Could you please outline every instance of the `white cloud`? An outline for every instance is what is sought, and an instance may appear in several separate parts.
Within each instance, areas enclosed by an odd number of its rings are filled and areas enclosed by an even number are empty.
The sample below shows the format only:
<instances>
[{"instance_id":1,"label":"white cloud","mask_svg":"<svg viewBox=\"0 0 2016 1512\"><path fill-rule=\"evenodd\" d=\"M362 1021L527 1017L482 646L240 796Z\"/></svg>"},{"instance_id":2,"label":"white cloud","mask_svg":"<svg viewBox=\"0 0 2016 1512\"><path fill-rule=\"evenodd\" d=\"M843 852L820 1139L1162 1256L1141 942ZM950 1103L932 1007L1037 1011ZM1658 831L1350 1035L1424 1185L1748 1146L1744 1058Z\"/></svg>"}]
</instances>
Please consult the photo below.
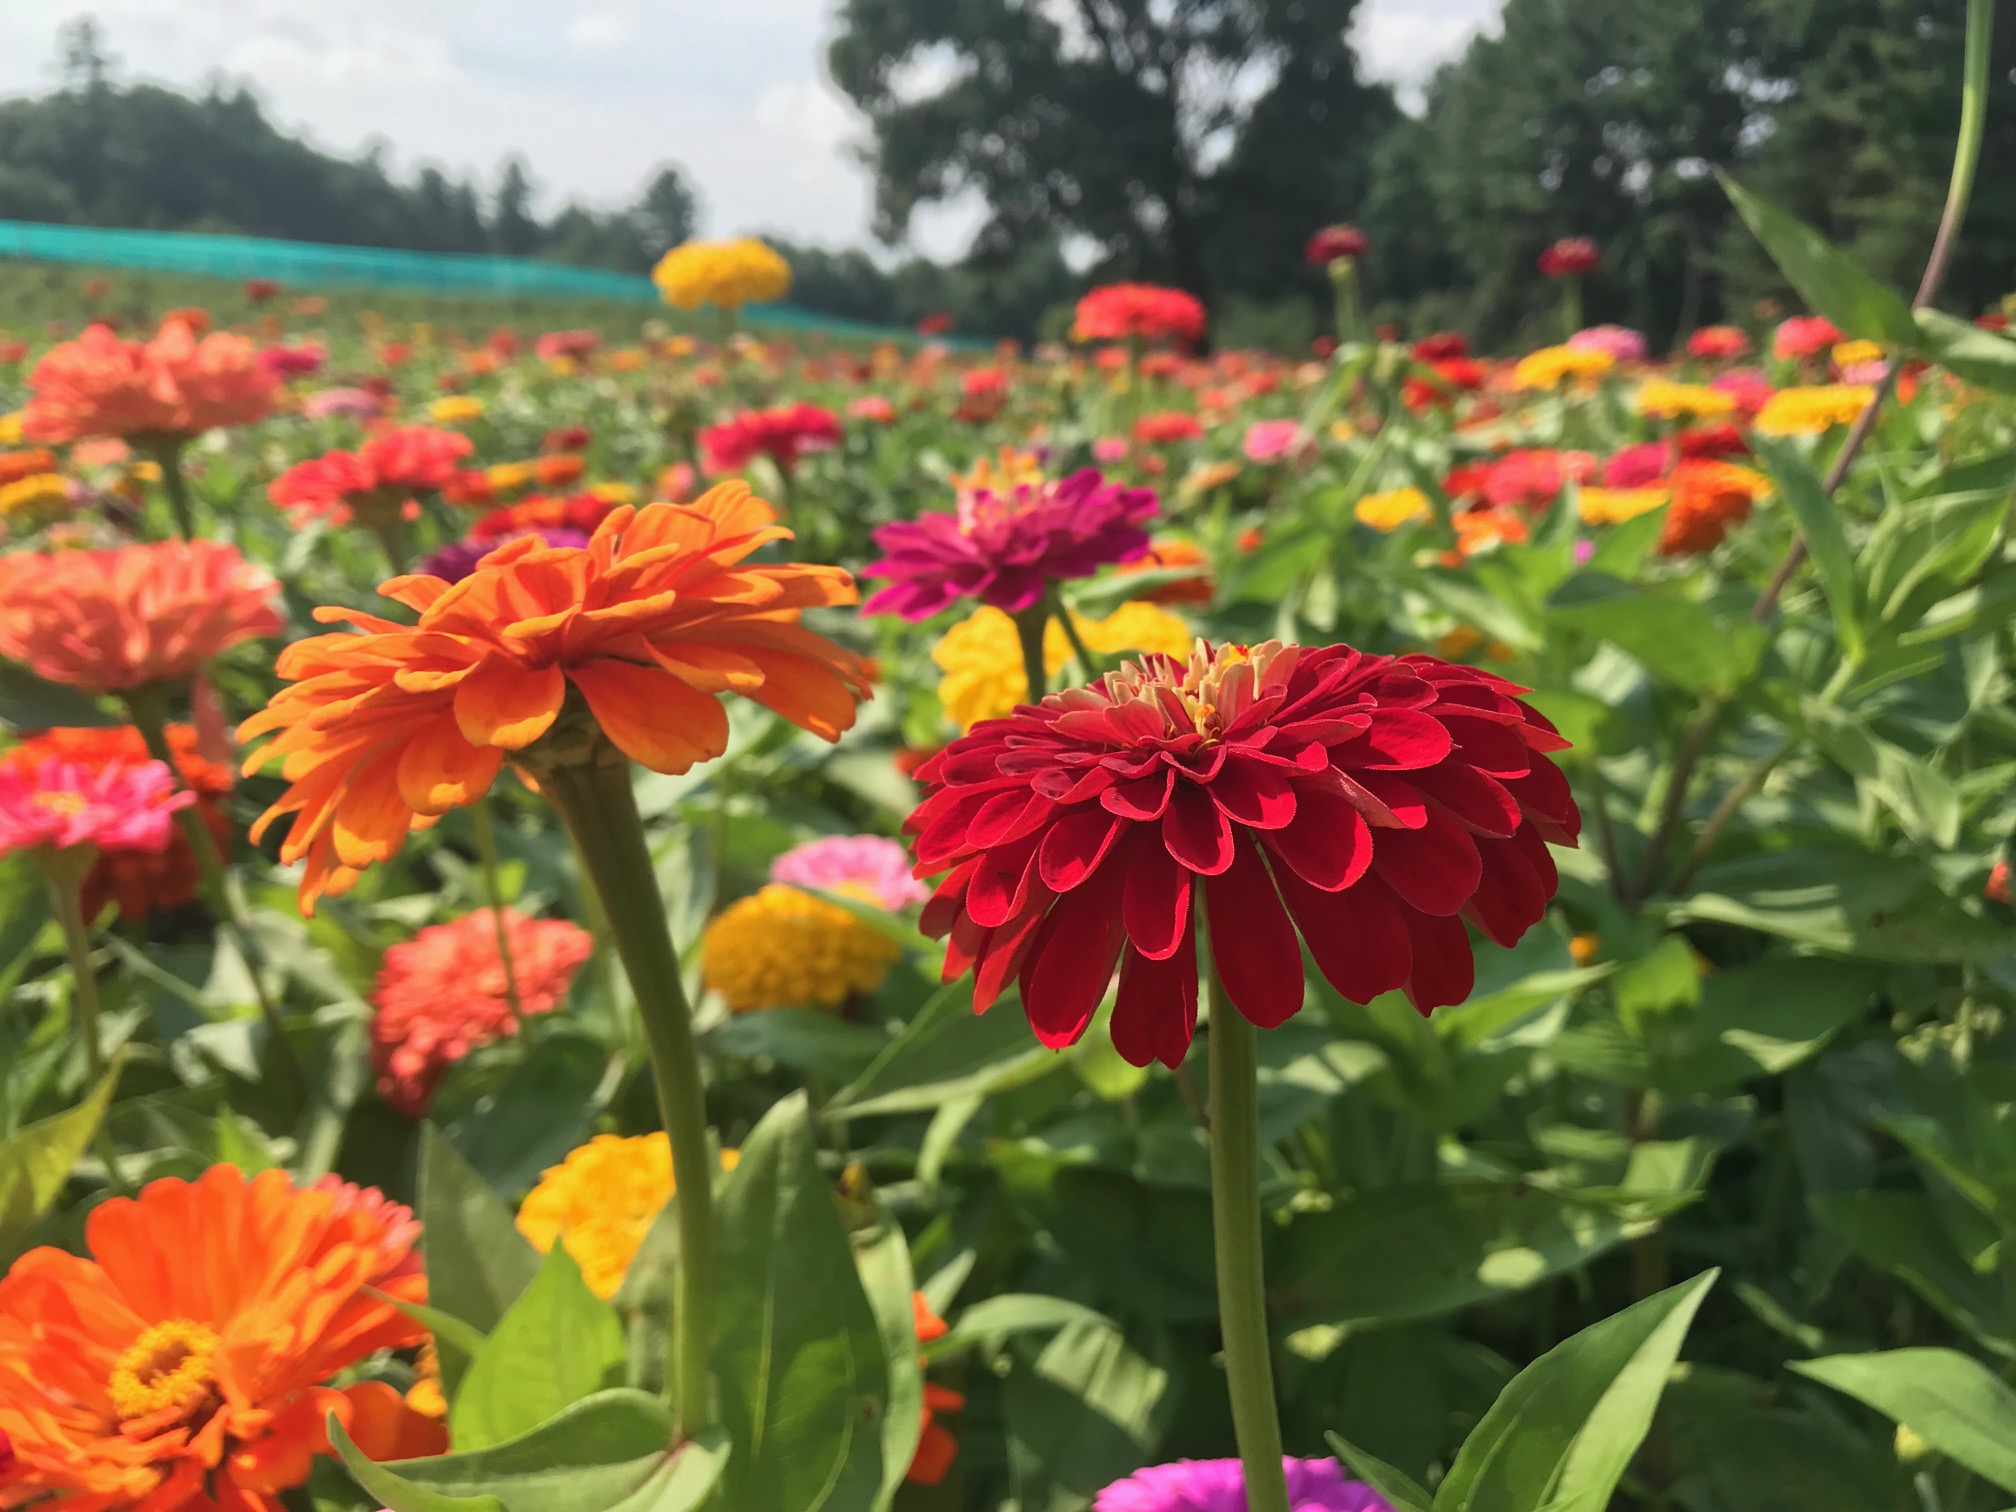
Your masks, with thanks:
<instances>
[{"instance_id":1,"label":"white cloud","mask_svg":"<svg viewBox=\"0 0 2016 1512\"><path fill-rule=\"evenodd\" d=\"M609 50L619 46L634 34L634 24L628 16L609 11L596 11L579 16L568 25L566 39L576 49L593 52Z\"/></svg>"},{"instance_id":2,"label":"white cloud","mask_svg":"<svg viewBox=\"0 0 2016 1512\"><path fill-rule=\"evenodd\" d=\"M342 38L325 34L308 25L292 24L248 36L227 51L221 62L226 73L248 76L276 94L292 81L342 88L403 89L441 86L462 76L451 45L445 38L370 24Z\"/></svg>"},{"instance_id":3,"label":"white cloud","mask_svg":"<svg viewBox=\"0 0 2016 1512\"><path fill-rule=\"evenodd\" d=\"M1504 0L1375 0L1360 13L1352 34L1366 75L1396 84L1404 102L1417 103L1421 86L1441 63L1460 53L1471 38L1495 25Z\"/></svg>"}]
</instances>

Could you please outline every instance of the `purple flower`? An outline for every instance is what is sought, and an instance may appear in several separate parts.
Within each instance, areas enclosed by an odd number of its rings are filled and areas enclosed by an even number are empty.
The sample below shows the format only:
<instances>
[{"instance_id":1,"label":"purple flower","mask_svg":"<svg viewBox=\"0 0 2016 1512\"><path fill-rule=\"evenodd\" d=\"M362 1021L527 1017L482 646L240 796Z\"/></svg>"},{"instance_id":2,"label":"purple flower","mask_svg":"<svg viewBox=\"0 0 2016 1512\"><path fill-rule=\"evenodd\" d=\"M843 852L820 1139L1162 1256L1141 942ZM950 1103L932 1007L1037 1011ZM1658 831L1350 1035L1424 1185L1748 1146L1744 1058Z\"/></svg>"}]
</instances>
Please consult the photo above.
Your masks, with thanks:
<instances>
[{"instance_id":1,"label":"purple flower","mask_svg":"<svg viewBox=\"0 0 2016 1512\"><path fill-rule=\"evenodd\" d=\"M1615 325L1599 325L1582 330L1571 336L1567 344L1572 349L1608 352L1617 362L1635 362L1643 360L1647 354L1647 344L1644 336L1635 330Z\"/></svg>"},{"instance_id":2,"label":"purple flower","mask_svg":"<svg viewBox=\"0 0 2016 1512\"><path fill-rule=\"evenodd\" d=\"M912 876L910 854L903 844L883 837L865 835L826 837L797 846L774 859L769 871L772 881L856 897L892 912L928 898L930 889Z\"/></svg>"},{"instance_id":3,"label":"purple flower","mask_svg":"<svg viewBox=\"0 0 2016 1512\"><path fill-rule=\"evenodd\" d=\"M559 548L579 548L588 545L589 537L585 532L561 527L546 527L507 535L452 543L430 554L419 563L416 572L454 583L470 576L484 557L507 542L525 535L537 536L549 546Z\"/></svg>"},{"instance_id":4,"label":"purple flower","mask_svg":"<svg viewBox=\"0 0 2016 1512\"><path fill-rule=\"evenodd\" d=\"M1143 1469L1097 1493L1092 1512L1246 1512L1247 1502L1240 1463L1236 1458L1201 1461L1184 1460ZM1390 1506L1365 1484L1348 1480L1334 1460L1283 1458L1290 1502L1294 1512L1393 1512Z\"/></svg>"},{"instance_id":5,"label":"purple flower","mask_svg":"<svg viewBox=\"0 0 2016 1512\"><path fill-rule=\"evenodd\" d=\"M1151 539L1142 525L1159 511L1153 491L1108 483L1099 470L1086 468L1059 482L1017 486L1004 494L981 489L960 495L956 514L934 513L877 528L874 539L887 555L865 568L862 575L892 580L864 603L864 612L895 614L914 622L927 619L962 598L973 598L1012 613L1037 604L1051 582L1087 577L1104 566L1132 561L1148 554Z\"/></svg>"}]
</instances>

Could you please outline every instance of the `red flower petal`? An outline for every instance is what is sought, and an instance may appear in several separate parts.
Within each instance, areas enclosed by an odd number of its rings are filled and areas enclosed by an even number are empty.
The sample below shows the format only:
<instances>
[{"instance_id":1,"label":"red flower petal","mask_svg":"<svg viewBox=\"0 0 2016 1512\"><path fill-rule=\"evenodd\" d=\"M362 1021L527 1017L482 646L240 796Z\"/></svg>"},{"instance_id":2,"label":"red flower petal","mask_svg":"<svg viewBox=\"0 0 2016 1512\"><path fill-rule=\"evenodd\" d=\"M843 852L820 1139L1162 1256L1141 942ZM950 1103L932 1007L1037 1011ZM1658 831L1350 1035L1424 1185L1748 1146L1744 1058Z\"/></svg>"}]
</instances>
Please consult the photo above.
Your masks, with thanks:
<instances>
[{"instance_id":1,"label":"red flower petal","mask_svg":"<svg viewBox=\"0 0 2016 1512\"><path fill-rule=\"evenodd\" d=\"M1412 966L1410 937L1393 895L1374 877L1342 892L1321 891L1288 872L1277 870L1275 875L1282 896L1322 975L1344 998L1361 1004L1405 984Z\"/></svg>"},{"instance_id":2,"label":"red flower petal","mask_svg":"<svg viewBox=\"0 0 2016 1512\"><path fill-rule=\"evenodd\" d=\"M1094 886L1074 893L1071 906L1052 910L1038 934L1021 972L1020 982L1025 1011L1040 1042L1053 1050L1076 1043L1103 997L1126 939L1121 924L1120 893L1117 887Z\"/></svg>"},{"instance_id":3,"label":"red flower petal","mask_svg":"<svg viewBox=\"0 0 2016 1512\"><path fill-rule=\"evenodd\" d=\"M1233 842L1234 860L1223 875L1214 877L1204 890L1210 929L1209 947L1227 996L1243 1016L1261 1028L1275 1028L1301 1008L1305 990L1301 952L1296 933L1254 842L1242 833Z\"/></svg>"},{"instance_id":4,"label":"red flower petal","mask_svg":"<svg viewBox=\"0 0 2016 1512\"><path fill-rule=\"evenodd\" d=\"M1038 851L1038 871L1045 886L1062 894L1076 888L1099 867L1123 827L1123 822L1096 805L1057 817L1045 832Z\"/></svg>"},{"instance_id":5,"label":"red flower petal","mask_svg":"<svg viewBox=\"0 0 2016 1512\"><path fill-rule=\"evenodd\" d=\"M1195 1034L1199 986L1194 932L1186 929L1171 956L1157 961L1130 947L1123 955L1118 993L1111 1024L1114 1047L1128 1063L1142 1067L1157 1059L1172 1069L1180 1064Z\"/></svg>"},{"instance_id":6,"label":"red flower petal","mask_svg":"<svg viewBox=\"0 0 2016 1512\"><path fill-rule=\"evenodd\" d=\"M1152 959L1165 959L1175 952L1191 928L1192 874L1171 858L1156 829L1143 829L1129 849L1125 874L1123 913L1126 929L1135 949Z\"/></svg>"},{"instance_id":7,"label":"red flower petal","mask_svg":"<svg viewBox=\"0 0 2016 1512\"><path fill-rule=\"evenodd\" d=\"M1233 832L1230 822L1204 789L1188 783L1178 784L1161 825L1161 836L1171 856L1191 870L1210 877L1221 874L1234 863Z\"/></svg>"},{"instance_id":8,"label":"red flower petal","mask_svg":"<svg viewBox=\"0 0 2016 1512\"><path fill-rule=\"evenodd\" d=\"M1001 849L988 852L980 858L969 885L966 903L967 910L978 923L996 928L1015 914L1026 897L1039 839L1032 835Z\"/></svg>"},{"instance_id":9,"label":"red flower petal","mask_svg":"<svg viewBox=\"0 0 2016 1512\"><path fill-rule=\"evenodd\" d=\"M1413 966L1404 990L1417 1010L1425 1015L1434 1008L1460 1004L1468 998L1474 985L1474 962L1467 929L1459 918L1431 916L1402 910L1412 948Z\"/></svg>"},{"instance_id":10,"label":"red flower petal","mask_svg":"<svg viewBox=\"0 0 2016 1512\"><path fill-rule=\"evenodd\" d=\"M1443 809L1426 810L1426 823L1422 829L1381 831L1375 842L1374 865L1378 874L1407 905L1429 915L1444 916L1456 914L1475 893L1483 873L1477 846L1469 834Z\"/></svg>"},{"instance_id":11,"label":"red flower petal","mask_svg":"<svg viewBox=\"0 0 2016 1512\"><path fill-rule=\"evenodd\" d=\"M1330 892L1349 887L1362 876L1374 857L1372 830L1355 806L1331 792L1304 787L1301 792L1296 823L1267 835L1265 841L1269 849L1310 885Z\"/></svg>"},{"instance_id":12,"label":"red flower petal","mask_svg":"<svg viewBox=\"0 0 2016 1512\"><path fill-rule=\"evenodd\" d=\"M1254 829L1275 831L1293 822L1296 811L1296 794L1287 777L1280 770L1255 759L1240 760L1229 756L1206 791L1230 821Z\"/></svg>"},{"instance_id":13,"label":"red flower petal","mask_svg":"<svg viewBox=\"0 0 2016 1512\"><path fill-rule=\"evenodd\" d=\"M1462 824L1476 834L1507 838L1519 828L1521 820L1520 805L1503 784L1459 762L1446 762L1432 769L1410 773L1408 779L1417 789L1454 815Z\"/></svg>"}]
</instances>

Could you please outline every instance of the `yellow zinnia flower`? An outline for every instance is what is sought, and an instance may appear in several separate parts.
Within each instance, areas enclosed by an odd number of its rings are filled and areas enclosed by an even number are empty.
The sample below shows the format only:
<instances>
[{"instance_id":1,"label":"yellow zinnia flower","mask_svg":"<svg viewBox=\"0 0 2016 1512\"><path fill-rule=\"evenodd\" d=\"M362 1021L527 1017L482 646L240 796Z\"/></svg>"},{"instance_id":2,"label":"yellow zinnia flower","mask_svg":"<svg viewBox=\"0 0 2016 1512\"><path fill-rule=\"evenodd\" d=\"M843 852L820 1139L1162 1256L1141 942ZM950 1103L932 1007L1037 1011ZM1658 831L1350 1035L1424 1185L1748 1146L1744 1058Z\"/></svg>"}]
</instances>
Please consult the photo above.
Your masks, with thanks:
<instances>
[{"instance_id":1,"label":"yellow zinnia flower","mask_svg":"<svg viewBox=\"0 0 2016 1512\"><path fill-rule=\"evenodd\" d=\"M1761 434L1776 436L1795 435L1819 435L1836 425L1852 423L1875 398L1875 389L1869 385L1833 384L1787 388L1773 394L1757 417L1754 428Z\"/></svg>"},{"instance_id":2,"label":"yellow zinnia flower","mask_svg":"<svg viewBox=\"0 0 2016 1512\"><path fill-rule=\"evenodd\" d=\"M680 309L694 309L709 303L732 314L746 303L780 300L791 286L791 270L784 258L758 239L746 238L725 242L688 242L665 253L651 274L665 302Z\"/></svg>"},{"instance_id":3,"label":"yellow zinnia flower","mask_svg":"<svg viewBox=\"0 0 2016 1512\"><path fill-rule=\"evenodd\" d=\"M1366 495L1359 500L1354 511L1358 521L1382 532L1390 532L1406 524L1428 518L1431 512L1430 502L1423 491L1414 487L1403 487Z\"/></svg>"},{"instance_id":4,"label":"yellow zinnia flower","mask_svg":"<svg viewBox=\"0 0 2016 1512\"><path fill-rule=\"evenodd\" d=\"M29 517L67 504L69 499L68 485L62 476L53 472L31 474L0 487L0 522L16 515Z\"/></svg>"},{"instance_id":5,"label":"yellow zinnia flower","mask_svg":"<svg viewBox=\"0 0 2016 1512\"><path fill-rule=\"evenodd\" d=\"M23 411L18 410L0 414L0 445L11 446L19 445L23 438Z\"/></svg>"},{"instance_id":6,"label":"yellow zinnia flower","mask_svg":"<svg viewBox=\"0 0 2016 1512\"><path fill-rule=\"evenodd\" d=\"M1833 363L1838 369L1883 361L1884 356L1883 349L1877 342L1864 339L1842 341L1833 346L1830 355Z\"/></svg>"},{"instance_id":7,"label":"yellow zinnia flower","mask_svg":"<svg viewBox=\"0 0 2016 1512\"><path fill-rule=\"evenodd\" d=\"M1002 610L985 605L945 633L931 655L944 674L937 690L946 713L963 731L984 720L1004 717L1028 699L1028 682L1021 658L1019 638L1012 618ZM1158 652L1187 658L1195 638L1181 617L1149 601L1129 601L1100 621L1076 617L1075 624L1089 651L1103 655ZM1045 671L1053 679L1071 659L1071 646L1061 627L1053 619L1045 630Z\"/></svg>"},{"instance_id":8,"label":"yellow zinnia flower","mask_svg":"<svg viewBox=\"0 0 2016 1512\"><path fill-rule=\"evenodd\" d=\"M979 457L966 473L949 473L949 482L961 493L985 491L1000 494L1009 492L1018 485L1039 486L1045 479L1043 468L1035 454L1004 445L999 450L997 458Z\"/></svg>"},{"instance_id":9,"label":"yellow zinnia flower","mask_svg":"<svg viewBox=\"0 0 2016 1512\"><path fill-rule=\"evenodd\" d=\"M1620 523L1646 513L1667 503L1670 496L1668 490L1658 487L1618 488L1585 485L1579 489L1579 515L1584 522L1594 525L1607 525Z\"/></svg>"},{"instance_id":10,"label":"yellow zinnia flower","mask_svg":"<svg viewBox=\"0 0 2016 1512\"><path fill-rule=\"evenodd\" d=\"M560 1242L578 1264L590 1289L605 1301L615 1295L656 1218L677 1190L668 1136L660 1132L631 1138L603 1134L571 1152L561 1164L547 1169L523 1204L516 1220L519 1231L542 1254ZM722 1169L733 1169L737 1162L736 1150L721 1151Z\"/></svg>"},{"instance_id":11,"label":"yellow zinnia flower","mask_svg":"<svg viewBox=\"0 0 2016 1512\"><path fill-rule=\"evenodd\" d=\"M734 903L707 924L702 941L702 977L736 1013L797 1006L838 1007L848 996L875 991L901 953L900 945L839 905L793 886L773 883Z\"/></svg>"},{"instance_id":12,"label":"yellow zinnia flower","mask_svg":"<svg viewBox=\"0 0 2016 1512\"><path fill-rule=\"evenodd\" d=\"M1513 371L1513 382L1517 388L1551 390L1572 382L1579 384L1591 383L1609 373L1615 366L1615 358L1605 350L1559 345L1540 349L1519 360Z\"/></svg>"},{"instance_id":13,"label":"yellow zinnia flower","mask_svg":"<svg viewBox=\"0 0 2016 1512\"><path fill-rule=\"evenodd\" d=\"M429 416L437 424L455 424L473 421L481 418L485 412L484 401L474 396L466 395L449 395L435 399L429 406Z\"/></svg>"},{"instance_id":14,"label":"yellow zinnia flower","mask_svg":"<svg viewBox=\"0 0 2016 1512\"><path fill-rule=\"evenodd\" d=\"M1735 401L1731 395L1708 385L1680 383L1653 377L1642 384L1636 393L1637 406L1643 414L1657 418L1718 418L1734 413Z\"/></svg>"}]
</instances>

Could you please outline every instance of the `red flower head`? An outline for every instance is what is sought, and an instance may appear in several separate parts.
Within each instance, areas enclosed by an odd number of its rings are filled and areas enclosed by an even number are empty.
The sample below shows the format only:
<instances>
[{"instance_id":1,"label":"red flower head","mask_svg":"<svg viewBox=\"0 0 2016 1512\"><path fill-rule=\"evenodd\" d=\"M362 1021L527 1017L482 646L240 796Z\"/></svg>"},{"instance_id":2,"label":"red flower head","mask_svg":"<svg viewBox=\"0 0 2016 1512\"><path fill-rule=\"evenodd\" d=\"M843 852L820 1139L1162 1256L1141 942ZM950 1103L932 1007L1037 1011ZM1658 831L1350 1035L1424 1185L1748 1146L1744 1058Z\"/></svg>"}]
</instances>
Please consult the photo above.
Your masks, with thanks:
<instances>
[{"instance_id":1,"label":"red flower head","mask_svg":"<svg viewBox=\"0 0 2016 1512\"><path fill-rule=\"evenodd\" d=\"M497 544L522 534L547 530L572 530L591 535L616 506L592 494L578 494L560 498L540 494L491 511L480 517L469 533L471 541Z\"/></svg>"},{"instance_id":2,"label":"red flower head","mask_svg":"<svg viewBox=\"0 0 2016 1512\"><path fill-rule=\"evenodd\" d=\"M953 328L953 317L948 313L936 312L924 316L917 321L915 329L920 336L930 337L945 334Z\"/></svg>"},{"instance_id":3,"label":"red flower head","mask_svg":"<svg viewBox=\"0 0 2016 1512\"><path fill-rule=\"evenodd\" d=\"M1536 512L1552 505L1568 482L1587 482L1596 472L1595 458L1587 452L1527 449L1509 452L1493 464L1482 488L1485 499L1493 506L1519 505Z\"/></svg>"},{"instance_id":4,"label":"red flower head","mask_svg":"<svg viewBox=\"0 0 2016 1512\"><path fill-rule=\"evenodd\" d=\"M1459 394L1477 392L1484 386L1486 374L1482 365L1468 358L1459 357L1437 360L1429 364L1433 377L1410 376L1402 383L1402 401L1412 410L1449 407Z\"/></svg>"},{"instance_id":5,"label":"red flower head","mask_svg":"<svg viewBox=\"0 0 2016 1512\"><path fill-rule=\"evenodd\" d=\"M842 434L838 417L831 410L803 401L766 409L744 410L729 421L704 428L699 435L705 466L710 473L739 472L759 455L768 455L788 473L803 455L832 448L840 442Z\"/></svg>"},{"instance_id":6,"label":"red flower head","mask_svg":"<svg viewBox=\"0 0 2016 1512\"><path fill-rule=\"evenodd\" d=\"M590 357L598 348L602 340L598 331L590 330L569 330L544 333L534 343L535 354L542 359L566 358L578 361Z\"/></svg>"},{"instance_id":7,"label":"red flower head","mask_svg":"<svg viewBox=\"0 0 2016 1512\"><path fill-rule=\"evenodd\" d=\"M1305 246L1305 259L1317 267L1325 267L1337 261L1354 262L1364 254L1369 244L1365 234L1353 226L1341 224L1321 228L1310 237Z\"/></svg>"},{"instance_id":8,"label":"red flower head","mask_svg":"<svg viewBox=\"0 0 2016 1512\"><path fill-rule=\"evenodd\" d=\"M1454 332L1433 333L1414 343L1410 354L1419 362L1432 363L1467 357L1469 353L1467 340L1462 334Z\"/></svg>"},{"instance_id":9,"label":"red flower head","mask_svg":"<svg viewBox=\"0 0 2016 1512\"><path fill-rule=\"evenodd\" d=\"M384 430L369 438L355 454L337 449L293 465L269 484L269 497L277 506L310 517L326 515L338 524L350 518L353 508L375 501L389 507L414 494L440 491L459 481L458 461L474 449L467 436L421 425Z\"/></svg>"},{"instance_id":10,"label":"red flower head","mask_svg":"<svg viewBox=\"0 0 2016 1512\"><path fill-rule=\"evenodd\" d=\"M1983 891L1984 897L1990 901L2007 905L2011 902L2010 881L2010 864L2007 859L1995 861Z\"/></svg>"},{"instance_id":11,"label":"red flower head","mask_svg":"<svg viewBox=\"0 0 2016 1512\"><path fill-rule=\"evenodd\" d=\"M1204 306L1196 298L1180 290L1144 283L1117 283L1096 288L1081 298L1076 308L1076 335L1082 340L1124 340L1133 338L1191 343L1203 334L1206 322Z\"/></svg>"},{"instance_id":12,"label":"red flower head","mask_svg":"<svg viewBox=\"0 0 2016 1512\"><path fill-rule=\"evenodd\" d=\"M1159 411L1143 415L1134 422L1133 437L1144 445L1163 445L1199 439L1204 434L1202 424L1194 414L1182 411Z\"/></svg>"},{"instance_id":13,"label":"red flower head","mask_svg":"<svg viewBox=\"0 0 2016 1512\"><path fill-rule=\"evenodd\" d=\"M1664 477L1673 460L1669 444L1662 441L1647 441L1624 447L1610 457L1603 466L1601 480L1604 487L1616 489L1636 489L1650 486Z\"/></svg>"},{"instance_id":14,"label":"red flower head","mask_svg":"<svg viewBox=\"0 0 2016 1512\"><path fill-rule=\"evenodd\" d=\"M1581 236L1558 239L1540 254L1537 265L1543 276L1552 279L1585 277L1594 272L1600 264L1600 253L1594 241Z\"/></svg>"},{"instance_id":15,"label":"red flower head","mask_svg":"<svg viewBox=\"0 0 2016 1512\"><path fill-rule=\"evenodd\" d=\"M1680 454L1684 458L1711 459L1748 455L1750 448L1741 431L1730 422L1714 422L1684 430L1678 438Z\"/></svg>"},{"instance_id":16,"label":"red flower head","mask_svg":"<svg viewBox=\"0 0 2016 1512\"><path fill-rule=\"evenodd\" d=\"M1687 342L1687 351L1691 356L1704 360L1733 360L1744 356L1750 349L1749 336L1737 326L1718 325L1701 328L1690 335Z\"/></svg>"},{"instance_id":17,"label":"red flower head","mask_svg":"<svg viewBox=\"0 0 2016 1512\"><path fill-rule=\"evenodd\" d=\"M1425 656L1377 657L1345 647L1199 645L1187 665L1159 655L974 728L917 774L932 790L909 819L920 876L949 870L922 915L926 933L948 938L947 979L974 970L976 1010L984 1011L1013 980L1039 1040L1054 1048L1076 1041L1120 966L1113 1043L1129 1062L1179 1064L1195 1031L1200 915L1229 1004L1257 1026L1276 1027L1301 1008L1305 992L1298 931L1327 981L1354 1002L1402 987L1420 1011L1464 1001L1473 985L1467 920L1506 946L1540 918L1558 885L1547 843L1574 844L1580 820L1565 778L1545 755L1567 744L1502 678Z\"/></svg>"},{"instance_id":18,"label":"red flower head","mask_svg":"<svg viewBox=\"0 0 2016 1512\"><path fill-rule=\"evenodd\" d=\"M587 426L571 425L549 430L541 440L540 449L542 453L567 453L584 451L590 444L591 436Z\"/></svg>"},{"instance_id":19,"label":"red flower head","mask_svg":"<svg viewBox=\"0 0 2016 1512\"><path fill-rule=\"evenodd\" d=\"M23 418L23 434L31 441L63 442L101 435L160 442L184 438L212 428L256 421L269 413L277 381L259 363L252 343L242 337L220 333L201 338L187 321L171 319L147 342L121 340L109 326L95 323L77 341L54 346L42 356L29 376L31 397Z\"/></svg>"},{"instance_id":20,"label":"red flower head","mask_svg":"<svg viewBox=\"0 0 2016 1512\"><path fill-rule=\"evenodd\" d=\"M1773 337L1773 355L1783 360L1805 360L1821 355L1843 340L1843 334L1823 316L1793 316L1781 323Z\"/></svg>"},{"instance_id":21,"label":"red flower head","mask_svg":"<svg viewBox=\"0 0 2016 1512\"><path fill-rule=\"evenodd\" d=\"M244 286L244 294L249 301L262 304L271 300L280 292L281 286L278 280L268 277L253 277L246 280Z\"/></svg>"},{"instance_id":22,"label":"red flower head","mask_svg":"<svg viewBox=\"0 0 2016 1512\"><path fill-rule=\"evenodd\" d=\"M357 453L382 490L400 493L431 493L445 488L458 474L457 463L473 451L471 439L457 432L426 426L406 426L381 431L366 440Z\"/></svg>"}]
</instances>

